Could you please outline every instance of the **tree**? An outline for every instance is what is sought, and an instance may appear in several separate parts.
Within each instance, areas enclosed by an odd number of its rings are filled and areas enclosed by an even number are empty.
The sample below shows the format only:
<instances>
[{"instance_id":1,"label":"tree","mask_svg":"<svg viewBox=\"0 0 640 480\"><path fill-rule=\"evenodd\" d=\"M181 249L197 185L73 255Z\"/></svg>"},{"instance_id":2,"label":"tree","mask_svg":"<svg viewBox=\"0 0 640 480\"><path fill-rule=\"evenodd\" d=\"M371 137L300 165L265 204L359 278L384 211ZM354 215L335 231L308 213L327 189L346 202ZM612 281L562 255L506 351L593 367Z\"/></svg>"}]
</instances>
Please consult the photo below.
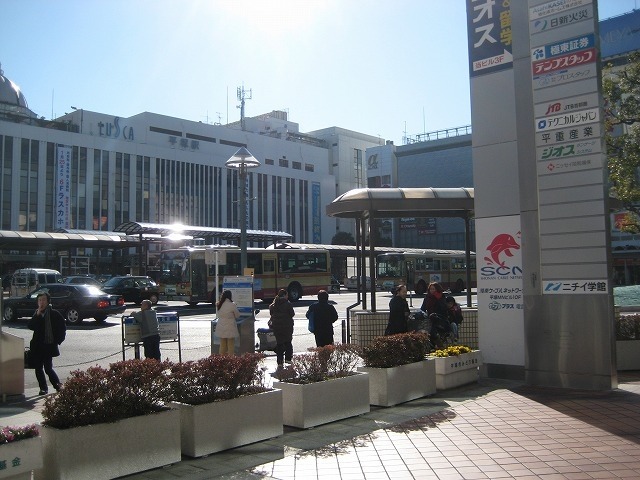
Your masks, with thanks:
<instances>
[{"instance_id":1,"label":"tree","mask_svg":"<svg viewBox=\"0 0 640 480\"><path fill-rule=\"evenodd\" d=\"M352 233L339 231L333 236L331 243L334 245L355 245L356 243Z\"/></svg>"},{"instance_id":2,"label":"tree","mask_svg":"<svg viewBox=\"0 0 640 480\"><path fill-rule=\"evenodd\" d=\"M622 202L626 210L630 212L626 217L623 225L618 225L621 230L636 233L640 232L640 180L638 174L640 163L640 87L640 53L634 53L628 56L628 63L622 67L606 66L603 73L603 94L605 102L605 133L611 194Z\"/></svg>"}]
</instances>

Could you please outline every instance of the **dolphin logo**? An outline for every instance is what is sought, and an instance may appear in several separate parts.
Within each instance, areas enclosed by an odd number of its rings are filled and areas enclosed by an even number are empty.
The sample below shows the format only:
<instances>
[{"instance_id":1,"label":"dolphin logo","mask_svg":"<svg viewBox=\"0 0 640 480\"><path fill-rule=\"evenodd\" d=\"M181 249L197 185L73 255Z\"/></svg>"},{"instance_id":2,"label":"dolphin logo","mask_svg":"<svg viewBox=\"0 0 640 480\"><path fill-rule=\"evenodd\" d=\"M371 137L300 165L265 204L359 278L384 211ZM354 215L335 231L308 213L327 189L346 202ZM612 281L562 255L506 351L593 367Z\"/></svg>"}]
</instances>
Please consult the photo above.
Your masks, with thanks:
<instances>
[{"instance_id":1,"label":"dolphin logo","mask_svg":"<svg viewBox=\"0 0 640 480\"><path fill-rule=\"evenodd\" d=\"M505 261L500 261L500 257L502 253L509 257L513 256L512 250L516 250L520 249L520 246L512 235L503 233L496 236L491 243L486 249L490 254L491 258L487 257L483 257L488 264L493 264L505 267Z\"/></svg>"}]
</instances>

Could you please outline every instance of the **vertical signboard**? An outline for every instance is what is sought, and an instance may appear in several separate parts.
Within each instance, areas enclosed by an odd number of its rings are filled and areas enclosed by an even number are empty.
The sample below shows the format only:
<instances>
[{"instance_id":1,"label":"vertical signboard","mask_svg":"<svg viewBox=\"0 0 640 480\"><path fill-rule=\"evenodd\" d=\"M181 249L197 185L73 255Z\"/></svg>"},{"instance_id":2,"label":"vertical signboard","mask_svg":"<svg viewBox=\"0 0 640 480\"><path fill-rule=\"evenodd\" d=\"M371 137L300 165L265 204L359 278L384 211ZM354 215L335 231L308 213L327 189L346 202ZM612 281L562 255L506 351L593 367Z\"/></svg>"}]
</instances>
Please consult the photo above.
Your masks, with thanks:
<instances>
[{"instance_id":1,"label":"vertical signboard","mask_svg":"<svg viewBox=\"0 0 640 480\"><path fill-rule=\"evenodd\" d=\"M71 184L71 170L72 150L72 146L57 145L56 166L56 177L55 196L54 225L58 228L70 228L70 208L71 196L70 192Z\"/></svg>"},{"instance_id":2,"label":"vertical signboard","mask_svg":"<svg viewBox=\"0 0 640 480\"><path fill-rule=\"evenodd\" d=\"M556 0L543 2L530 2L528 17L530 28L531 68L534 110L534 121L539 210L542 295L608 293L609 270L607 261L608 233L605 206L605 156L603 151L602 122L599 89L597 37L595 27L594 6L591 0Z\"/></svg>"},{"instance_id":3,"label":"vertical signboard","mask_svg":"<svg viewBox=\"0 0 640 480\"><path fill-rule=\"evenodd\" d=\"M467 0L467 24L468 34L469 66L471 77L494 72L512 67L513 58L512 53L512 31L510 5L510 1L478 0Z\"/></svg>"},{"instance_id":4,"label":"vertical signboard","mask_svg":"<svg viewBox=\"0 0 640 480\"><path fill-rule=\"evenodd\" d=\"M321 210L320 206L321 200L321 190L319 182L313 182L311 191L312 195L312 227L313 225L312 243L317 244L321 244Z\"/></svg>"},{"instance_id":5,"label":"vertical signboard","mask_svg":"<svg viewBox=\"0 0 640 480\"><path fill-rule=\"evenodd\" d=\"M472 116L473 171L475 194L475 216L479 343L485 363L483 367L487 375L523 376L524 356L524 328L520 222L520 199L518 187L519 178L515 102L517 86L514 79L513 30L513 1L467 0L467 18L471 84Z\"/></svg>"}]
</instances>

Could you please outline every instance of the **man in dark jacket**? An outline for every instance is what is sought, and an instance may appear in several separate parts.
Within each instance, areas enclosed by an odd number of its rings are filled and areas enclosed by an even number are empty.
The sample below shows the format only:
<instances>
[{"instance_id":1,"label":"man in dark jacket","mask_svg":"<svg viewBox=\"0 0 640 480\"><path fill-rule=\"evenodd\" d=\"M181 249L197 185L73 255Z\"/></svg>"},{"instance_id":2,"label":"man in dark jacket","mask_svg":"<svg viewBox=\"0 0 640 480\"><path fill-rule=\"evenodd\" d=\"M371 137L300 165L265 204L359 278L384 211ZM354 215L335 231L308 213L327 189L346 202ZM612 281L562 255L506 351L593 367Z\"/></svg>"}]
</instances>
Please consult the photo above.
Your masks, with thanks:
<instances>
[{"instance_id":1,"label":"man in dark jacket","mask_svg":"<svg viewBox=\"0 0 640 480\"><path fill-rule=\"evenodd\" d=\"M400 333L406 333L408 330L408 319L410 312L408 304L406 300L407 288L404 284L397 286L394 294L389 303L389 307L390 311L389 315L388 324L385 331L385 335L390 335Z\"/></svg>"},{"instance_id":2,"label":"man in dark jacket","mask_svg":"<svg viewBox=\"0 0 640 480\"><path fill-rule=\"evenodd\" d=\"M268 325L273 331L277 341L276 354L278 367L282 367L285 360L290 363L293 353L292 339L293 335L295 311L288 299L288 294L286 290L280 289L277 296L269 306L270 318Z\"/></svg>"},{"instance_id":3,"label":"man in dark jacket","mask_svg":"<svg viewBox=\"0 0 640 480\"><path fill-rule=\"evenodd\" d=\"M317 347L320 347L333 344L333 323L338 319L338 315L334 306L328 303L329 296L327 291L321 290L317 294L318 302L311 304L305 316L311 320L312 316L314 327L313 331Z\"/></svg>"},{"instance_id":4,"label":"man in dark jacket","mask_svg":"<svg viewBox=\"0 0 640 480\"><path fill-rule=\"evenodd\" d=\"M45 376L45 372L55 390L59 391L61 387L60 380L53 368L52 358L60 355L59 346L64 340L66 336L66 324L62 315L51 307L49 292L38 293L37 300L38 307L28 324L28 328L34 332L30 343L30 350L35 367L35 373L40 389L39 394L44 395L48 393L48 388Z\"/></svg>"}]
</instances>

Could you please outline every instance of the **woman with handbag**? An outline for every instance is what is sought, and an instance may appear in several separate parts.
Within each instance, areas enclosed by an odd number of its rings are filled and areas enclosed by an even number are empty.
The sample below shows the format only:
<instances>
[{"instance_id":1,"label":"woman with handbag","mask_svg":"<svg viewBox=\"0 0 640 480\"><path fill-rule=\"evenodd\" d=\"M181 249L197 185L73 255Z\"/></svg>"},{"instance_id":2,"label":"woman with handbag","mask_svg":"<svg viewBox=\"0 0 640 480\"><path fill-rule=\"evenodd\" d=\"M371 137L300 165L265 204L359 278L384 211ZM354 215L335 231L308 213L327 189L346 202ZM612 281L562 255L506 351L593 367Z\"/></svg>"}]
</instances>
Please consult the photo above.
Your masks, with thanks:
<instances>
[{"instance_id":1,"label":"woman with handbag","mask_svg":"<svg viewBox=\"0 0 640 480\"><path fill-rule=\"evenodd\" d=\"M232 292L224 289L219 300L216 304L216 314L218 319L216 327L216 333L220 338L220 345L219 354L235 355L235 341L239 334L237 324L237 320L241 314L237 306L232 299Z\"/></svg>"},{"instance_id":2,"label":"woman with handbag","mask_svg":"<svg viewBox=\"0 0 640 480\"><path fill-rule=\"evenodd\" d=\"M334 306L328 303L329 296L327 290L320 290L317 296L318 302L311 304L305 316L309 319L310 327L313 323L313 330L311 330L315 337L316 346L320 347L333 344L334 338L333 323L338 320L338 315Z\"/></svg>"},{"instance_id":3,"label":"woman with handbag","mask_svg":"<svg viewBox=\"0 0 640 480\"><path fill-rule=\"evenodd\" d=\"M34 332L30 343L30 353L40 390L38 395L44 395L48 393L48 389L45 372L56 391L59 391L62 385L52 365L53 357L60 356L59 345L64 341L66 334L66 327L64 317L50 306L50 293L44 292L37 295L38 308L28 323L28 328Z\"/></svg>"}]
</instances>

